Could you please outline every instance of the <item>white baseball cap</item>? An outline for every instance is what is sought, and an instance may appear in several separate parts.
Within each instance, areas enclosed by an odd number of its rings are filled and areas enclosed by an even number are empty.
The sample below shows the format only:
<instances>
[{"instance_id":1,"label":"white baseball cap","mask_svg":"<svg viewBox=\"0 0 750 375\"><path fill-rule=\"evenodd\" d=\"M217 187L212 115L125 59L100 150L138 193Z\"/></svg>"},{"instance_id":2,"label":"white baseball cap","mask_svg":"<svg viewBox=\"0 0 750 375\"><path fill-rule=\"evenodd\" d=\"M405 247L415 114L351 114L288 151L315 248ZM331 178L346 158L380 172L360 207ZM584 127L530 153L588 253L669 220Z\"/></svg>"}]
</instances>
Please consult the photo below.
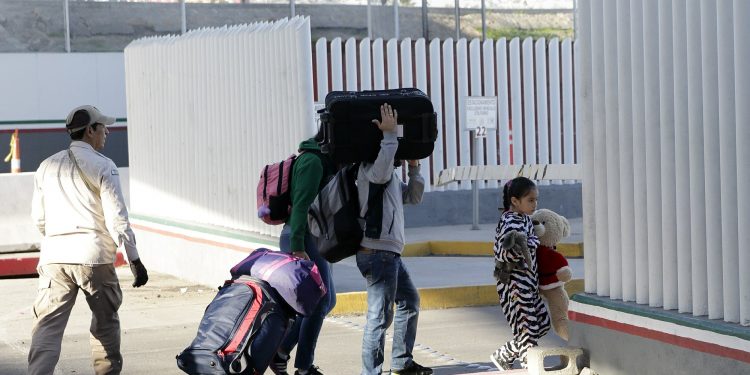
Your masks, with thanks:
<instances>
[{"instance_id":1,"label":"white baseball cap","mask_svg":"<svg viewBox=\"0 0 750 375\"><path fill-rule=\"evenodd\" d=\"M89 126L95 124L111 125L115 122L115 118L113 117L103 115L96 107L89 105L83 105L85 106L80 106L72 110L69 114L66 120L66 127L69 134L76 132ZM80 110L84 112L85 116L75 116ZM74 124L74 117L76 117L76 120Z\"/></svg>"}]
</instances>

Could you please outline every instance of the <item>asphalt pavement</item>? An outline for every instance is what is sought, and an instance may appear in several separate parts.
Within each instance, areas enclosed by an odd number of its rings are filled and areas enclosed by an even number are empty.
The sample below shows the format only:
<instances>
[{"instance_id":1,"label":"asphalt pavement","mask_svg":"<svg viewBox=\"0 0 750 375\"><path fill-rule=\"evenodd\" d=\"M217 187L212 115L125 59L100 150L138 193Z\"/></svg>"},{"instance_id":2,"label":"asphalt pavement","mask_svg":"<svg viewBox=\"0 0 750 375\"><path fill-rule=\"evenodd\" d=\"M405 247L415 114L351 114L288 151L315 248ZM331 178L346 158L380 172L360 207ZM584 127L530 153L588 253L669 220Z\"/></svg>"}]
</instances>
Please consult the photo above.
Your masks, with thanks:
<instances>
[{"instance_id":1,"label":"asphalt pavement","mask_svg":"<svg viewBox=\"0 0 750 375\"><path fill-rule=\"evenodd\" d=\"M124 302L120 311L124 365L123 374L181 374L173 357L192 341L204 310L215 294L215 288L192 284L170 276L152 272L147 286L137 289L130 287L132 276L128 268L122 266L118 271L124 294ZM489 360L489 354L511 337L510 330L498 306L421 311L414 359L421 364L435 368L435 375L452 375L495 371ZM20 375L26 373L26 356L28 352L32 319L30 307L36 294L37 279L33 278L0 279L3 301L0 305L0 375ZM360 314L327 317L318 342L315 364L326 374L358 374L360 370L360 350L365 318ZM88 336L90 314L84 299L79 295L64 337L61 358L55 374L72 374L91 373ZM541 346L564 346L564 342L551 333L542 340ZM386 347L386 370L390 368L390 343Z\"/></svg>"},{"instance_id":2,"label":"asphalt pavement","mask_svg":"<svg viewBox=\"0 0 750 375\"><path fill-rule=\"evenodd\" d=\"M491 249L487 255L469 255L416 256L402 258L421 294L424 289L439 289L438 299L452 299L470 287L484 290L483 298L494 306L462 307L421 311L414 355L417 362L435 369L435 375L453 375L475 373L491 374L496 370L489 360L489 355L511 337L511 332L495 300L492 273ZM124 365L123 374L180 374L174 357L192 341L204 310L217 291L216 286L199 285L164 274L151 271L148 285L138 289L130 287L132 276L127 267L119 267L118 271L124 295L124 301L120 311ZM352 305L341 313L327 317L318 342L315 363L325 374L346 375L360 374L361 350L364 320L362 304L350 303L346 297L364 298L365 283L352 257L333 265L334 282L340 305ZM0 306L0 375L18 375L26 373L26 356L28 352L32 319L31 306L36 294L37 278L0 278L0 290L4 298ZM64 337L61 357L55 374L72 374L91 373L88 332L90 315L83 296L79 295ZM470 225L420 228L406 228L408 243L442 242L443 248L484 242L481 254L486 254L487 243L493 241L495 226L485 224L473 231ZM580 219L571 219L572 233L565 241L571 243L582 242L582 224ZM541 342L541 346L565 346L564 342L551 332ZM576 279L583 278L583 259L569 259ZM386 345L385 374L390 367L390 335ZM547 366L554 366L556 359L552 358ZM441 306L467 306L449 303Z\"/></svg>"}]
</instances>

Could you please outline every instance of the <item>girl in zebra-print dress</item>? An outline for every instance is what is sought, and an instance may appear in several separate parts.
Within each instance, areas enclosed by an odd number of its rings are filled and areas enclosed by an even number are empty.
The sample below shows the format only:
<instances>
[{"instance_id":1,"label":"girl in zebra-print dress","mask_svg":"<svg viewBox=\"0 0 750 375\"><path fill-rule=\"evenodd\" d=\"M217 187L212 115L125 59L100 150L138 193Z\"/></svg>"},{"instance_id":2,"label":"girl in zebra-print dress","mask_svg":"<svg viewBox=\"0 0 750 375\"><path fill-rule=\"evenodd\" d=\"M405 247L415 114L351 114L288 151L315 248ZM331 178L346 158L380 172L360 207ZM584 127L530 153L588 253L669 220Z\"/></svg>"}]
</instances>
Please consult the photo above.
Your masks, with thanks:
<instances>
[{"instance_id":1,"label":"girl in zebra-print dress","mask_svg":"<svg viewBox=\"0 0 750 375\"><path fill-rule=\"evenodd\" d=\"M537 345L538 340L550 330L550 320L548 312L538 292L538 281L536 251L540 241L534 232L530 215L535 211L537 205L538 191L533 181L524 177L518 177L505 184L503 191L503 211L496 230L494 252L496 263L510 274L506 281L501 276L497 283L497 290L503 312L512 329L513 339L506 343L491 355L492 362L501 370L510 370L515 359L519 359L523 368L527 367L526 355L529 348ZM525 235L528 252L526 256L530 256L530 264L522 253L502 247L502 237L514 230ZM507 267L509 263L516 266Z\"/></svg>"}]
</instances>

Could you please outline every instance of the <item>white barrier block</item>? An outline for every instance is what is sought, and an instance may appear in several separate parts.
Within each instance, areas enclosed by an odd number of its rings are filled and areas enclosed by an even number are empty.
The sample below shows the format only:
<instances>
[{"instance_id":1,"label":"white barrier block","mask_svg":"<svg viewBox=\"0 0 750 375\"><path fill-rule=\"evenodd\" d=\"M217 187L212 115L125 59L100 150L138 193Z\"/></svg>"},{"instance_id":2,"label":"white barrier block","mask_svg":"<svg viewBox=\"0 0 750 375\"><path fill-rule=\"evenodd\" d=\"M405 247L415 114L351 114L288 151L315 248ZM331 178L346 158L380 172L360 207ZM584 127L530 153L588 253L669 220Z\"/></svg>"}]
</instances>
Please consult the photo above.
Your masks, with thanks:
<instances>
[{"instance_id":1,"label":"white barrier block","mask_svg":"<svg viewBox=\"0 0 750 375\"><path fill-rule=\"evenodd\" d=\"M578 348L556 347L557 348L538 347L534 347L529 349L527 354L528 372L531 375L545 374L546 375L575 375L579 374L579 370L577 366L577 358L583 354L582 349ZM567 357L567 366L563 369L547 371L544 366L544 358L550 356L560 356Z\"/></svg>"}]
</instances>

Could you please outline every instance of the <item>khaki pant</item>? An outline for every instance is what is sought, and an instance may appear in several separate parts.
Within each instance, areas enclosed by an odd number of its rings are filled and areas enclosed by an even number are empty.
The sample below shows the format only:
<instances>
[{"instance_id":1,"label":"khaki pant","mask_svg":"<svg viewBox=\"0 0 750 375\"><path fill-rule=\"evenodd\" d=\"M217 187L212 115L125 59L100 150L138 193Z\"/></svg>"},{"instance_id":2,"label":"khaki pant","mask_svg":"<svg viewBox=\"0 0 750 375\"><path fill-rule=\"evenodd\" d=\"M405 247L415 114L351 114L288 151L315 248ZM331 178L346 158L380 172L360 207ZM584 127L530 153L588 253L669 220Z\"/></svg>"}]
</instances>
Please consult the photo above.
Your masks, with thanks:
<instances>
[{"instance_id":1,"label":"khaki pant","mask_svg":"<svg viewBox=\"0 0 750 375\"><path fill-rule=\"evenodd\" d=\"M48 375L52 374L60 356L62 338L79 289L85 294L86 300L92 312L92 318L90 328L90 342L92 353L93 366L96 374L119 374L122 367L122 357L120 351L120 325L117 311L122 303L122 294L113 264L88 266L72 264L47 264L38 268L39 278L38 294L33 307L33 313L35 318L32 330L32 340L28 358L29 366L28 370L31 375L41 374Z\"/></svg>"}]
</instances>

